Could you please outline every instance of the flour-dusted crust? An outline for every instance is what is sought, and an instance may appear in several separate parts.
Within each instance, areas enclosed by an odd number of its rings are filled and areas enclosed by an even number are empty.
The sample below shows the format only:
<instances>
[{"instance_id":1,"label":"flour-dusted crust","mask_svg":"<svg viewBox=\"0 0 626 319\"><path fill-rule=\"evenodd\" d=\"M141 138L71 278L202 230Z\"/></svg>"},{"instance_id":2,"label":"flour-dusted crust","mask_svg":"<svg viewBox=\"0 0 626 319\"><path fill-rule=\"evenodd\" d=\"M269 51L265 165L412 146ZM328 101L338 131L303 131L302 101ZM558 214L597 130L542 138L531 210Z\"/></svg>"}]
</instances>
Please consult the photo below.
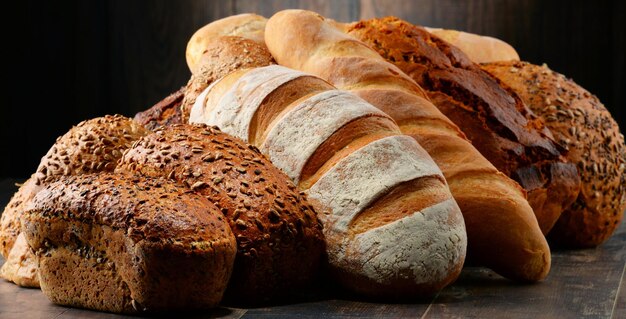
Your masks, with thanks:
<instances>
[{"instance_id":1,"label":"flour-dusted crust","mask_svg":"<svg viewBox=\"0 0 626 319\"><path fill-rule=\"evenodd\" d=\"M300 180L300 174L305 164L321 144L325 141L337 130L353 120L368 116L388 117L387 115L356 96L345 91L332 90L319 93L301 101L280 118L270 130L260 147L261 151L268 154L273 163L282 169L297 184Z\"/></svg>"}]
</instances>

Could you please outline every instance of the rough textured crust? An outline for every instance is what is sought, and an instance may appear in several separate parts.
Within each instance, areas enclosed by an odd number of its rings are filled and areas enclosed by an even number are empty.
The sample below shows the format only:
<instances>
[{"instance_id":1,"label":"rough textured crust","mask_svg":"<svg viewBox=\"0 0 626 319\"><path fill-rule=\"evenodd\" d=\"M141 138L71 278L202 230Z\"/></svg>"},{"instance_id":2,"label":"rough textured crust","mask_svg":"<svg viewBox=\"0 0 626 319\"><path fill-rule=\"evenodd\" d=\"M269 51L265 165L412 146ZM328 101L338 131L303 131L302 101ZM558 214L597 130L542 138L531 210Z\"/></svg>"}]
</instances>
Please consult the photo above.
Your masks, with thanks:
<instances>
[{"instance_id":1,"label":"rough textured crust","mask_svg":"<svg viewBox=\"0 0 626 319\"><path fill-rule=\"evenodd\" d=\"M135 115L134 120L139 124L150 130L154 130L160 127L175 124L180 124L184 123L181 106L186 89L182 88L160 101L150 108Z\"/></svg>"},{"instance_id":2,"label":"rough textured crust","mask_svg":"<svg viewBox=\"0 0 626 319\"><path fill-rule=\"evenodd\" d=\"M550 268L550 250L521 188L516 183L499 172L475 149L454 124L429 102L426 93L409 77L365 44L346 34L327 22L319 14L302 10L286 10L277 13L267 21L265 39L269 50L279 64L316 74L341 89L348 89L389 115L398 122L403 133L410 135L429 153L445 175L451 190L464 215L465 220L472 220L465 225L468 233L468 258L473 258L475 262L491 267L497 272L514 280L527 281L537 281L546 277ZM475 193L476 186L486 182L490 183L488 192ZM494 201L494 197L501 199Z\"/></svg>"},{"instance_id":3,"label":"rough textured crust","mask_svg":"<svg viewBox=\"0 0 626 319\"><path fill-rule=\"evenodd\" d=\"M20 232L15 241L11 251L0 269L0 277L12 282L22 287L31 287L36 288L40 287L39 282L37 268L37 260L30 250L22 232Z\"/></svg>"},{"instance_id":4,"label":"rough textured crust","mask_svg":"<svg viewBox=\"0 0 626 319\"><path fill-rule=\"evenodd\" d=\"M483 70L458 49L420 27L394 17L379 18L353 23L346 32L368 44L386 59L397 66L423 87L434 104L450 119L457 124L477 149L501 171L515 180L527 191L529 200L544 235L550 230L564 209L574 201L578 193L580 181L574 164L567 163L561 155L566 151L553 141L551 134L542 121L532 113L514 91Z\"/></svg>"},{"instance_id":5,"label":"rough textured crust","mask_svg":"<svg viewBox=\"0 0 626 319\"><path fill-rule=\"evenodd\" d=\"M39 270L42 292L55 303L104 311L130 313L211 308L220 302L233 266L236 250L235 238L219 209L201 196L169 181L107 173L100 174L64 177L46 187L38 193L25 213L23 224L23 230L28 243L36 253L39 263Z\"/></svg>"},{"instance_id":6,"label":"rough textured crust","mask_svg":"<svg viewBox=\"0 0 626 319\"><path fill-rule=\"evenodd\" d=\"M619 225L626 207L626 175L624 171L626 160L626 148L624 144L624 137L619 131L618 125L597 97L564 76L551 70L546 66L539 66L524 62L502 62L483 65L483 68L514 89L531 109L545 120L546 124L552 131L557 142L569 150L566 158L577 165L582 184L581 191L573 204L565 210L553 229L549 234L549 238L553 243L570 247L590 247L598 245L607 240Z\"/></svg>"},{"instance_id":7,"label":"rough textured crust","mask_svg":"<svg viewBox=\"0 0 626 319\"><path fill-rule=\"evenodd\" d=\"M518 54L512 46L505 42L496 38L459 31L446 29L432 28L425 28L431 33L460 49L475 63L485 63L501 61L519 61L520 59Z\"/></svg>"},{"instance_id":8,"label":"rough textured crust","mask_svg":"<svg viewBox=\"0 0 626 319\"><path fill-rule=\"evenodd\" d=\"M186 51L186 60L190 70L195 74L202 56L211 42L216 38L223 36L230 36L243 37L264 46L264 32L265 24L267 19L261 16L254 14L239 14L215 21L201 28L194 33L188 43Z\"/></svg>"},{"instance_id":9,"label":"rough textured crust","mask_svg":"<svg viewBox=\"0 0 626 319\"><path fill-rule=\"evenodd\" d=\"M318 268L324 244L321 226L314 211L305 198L280 170L275 167L256 148L220 131L202 124L191 125L187 124L163 128L143 138L124 154L117 172L137 172L147 176L164 177L182 183L207 198L221 209L236 236L238 247L235 269L227 293L228 299L240 303L260 303L277 296L284 295L312 279Z\"/></svg>"},{"instance_id":10,"label":"rough textured crust","mask_svg":"<svg viewBox=\"0 0 626 319\"><path fill-rule=\"evenodd\" d=\"M232 72L240 69L260 67L274 64L274 60L264 44L256 42L246 38L237 36L221 36L206 41L206 46L204 51L198 62L197 69L193 73L185 89L185 95L181 105L183 124L188 122L190 112L199 94L215 81Z\"/></svg>"},{"instance_id":11,"label":"rough textured crust","mask_svg":"<svg viewBox=\"0 0 626 319\"><path fill-rule=\"evenodd\" d=\"M220 123L242 137L248 137L267 152L278 166L299 182L299 187L310 194L324 223L330 266L337 280L353 291L380 298L407 297L431 295L458 277L464 259L466 240L462 218L439 170L422 148L411 138L401 135L398 127L390 118L355 96L343 91L338 91L321 79L279 66L271 66L253 70L242 70L226 76L205 91L194 107L191 121L201 120L213 124ZM436 255L442 258L430 259L427 255ZM334 110L333 118L326 112ZM442 250L440 243L449 244ZM434 233L441 237L429 237ZM390 264L386 257L393 258ZM448 201L447 205L438 205Z\"/></svg>"},{"instance_id":12,"label":"rough textured crust","mask_svg":"<svg viewBox=\"0 0 626 319\"><path fill-rule=\"evenodd\" d=\"M145 135L147 131L131 119L118 115L110 116L110 115L81 122L64 135L58 138L56 142L42 159L36 172L18 191L7 205L0 221L0 252L6 257L13 255L22 259L24 264L35 259L30 251L18 248L12 251L12 245L20 231L20 219L24 209L39 190L46 184L51 182L64 175L78 175L91 172L113 171L123 151L131 145L139 137ZM10 274L12 269L5 269L1 276L17 283L18 273ZM25 277L22 283L30 279ZM32 282L28 286L36 286Z\"/></svg>"}]
</instances>

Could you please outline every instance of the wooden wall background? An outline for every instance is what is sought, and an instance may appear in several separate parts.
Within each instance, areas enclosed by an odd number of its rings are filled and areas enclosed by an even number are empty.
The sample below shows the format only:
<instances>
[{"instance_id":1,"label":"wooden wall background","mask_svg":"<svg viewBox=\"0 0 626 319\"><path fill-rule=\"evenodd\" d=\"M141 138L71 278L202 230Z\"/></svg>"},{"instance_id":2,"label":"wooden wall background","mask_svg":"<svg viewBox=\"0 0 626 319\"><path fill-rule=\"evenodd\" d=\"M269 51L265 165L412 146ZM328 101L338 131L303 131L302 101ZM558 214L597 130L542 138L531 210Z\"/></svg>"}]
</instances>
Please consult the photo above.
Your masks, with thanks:
<instances>
[{"instance_id":1,"label":"wooden wall background","mask_svg":"<svg viewBox=\"0 0 626 319\"><path fill-rule=\"evenodd\" d=\"M410 1L370 0L303 1L289 0L258 1L248 0L130 1L27 1L14 1L4 8L3 31L4 77L0 111L0 177L25 177L35 170L38 163L55 139L81 120L112 113L132 116L186 83L189 76L184 57L186 42L196 29L213 20L237 13L254 12L267 16L286 8L303 8L317 11L323 15L344 21L388 15L395 15L414 23L430 26L460 29L498 37L514 45L523 59L536 63L546 62L550 67L567 75L600 97L620 123L623 131L626 126L625 96L625 22L626 16L625 1L459 0L414 0Z\"/></svg>"}]
</instances>

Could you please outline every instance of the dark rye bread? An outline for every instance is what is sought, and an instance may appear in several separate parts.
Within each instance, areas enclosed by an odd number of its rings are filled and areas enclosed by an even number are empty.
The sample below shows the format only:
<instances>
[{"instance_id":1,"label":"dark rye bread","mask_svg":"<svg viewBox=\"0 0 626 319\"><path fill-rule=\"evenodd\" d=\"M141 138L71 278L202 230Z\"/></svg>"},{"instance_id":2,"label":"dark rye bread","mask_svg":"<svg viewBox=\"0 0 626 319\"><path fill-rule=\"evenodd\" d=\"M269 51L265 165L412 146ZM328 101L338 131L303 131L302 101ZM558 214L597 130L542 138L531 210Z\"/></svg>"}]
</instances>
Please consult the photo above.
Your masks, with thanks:
<instances>
[{"instance_id":1,"label":"dark rye bread","mask_svg":"<svg viewBox=\"0 0 626 319\"><path fill-rule=\"evenodd\" d=\"M62 176L86 174L85 173L113 171L124 150L129 147L137 139L147 133L145 129L131 119L119 115L105 116L84 121L73 127L65 134L57 139L55 143L41 160L37 170L31 177L16 193L5 208L0 219L0 253L8 260L19 260L23 267L35 261L29 250L24 250L22 246L13 251L12 247L20 232L20 220L23 210L35 195L44 185L53 181ZM7 268L11 265L6 264L0 272L0 276L21 285L34 287L38 286L36 274L31 278L22 277L13 271L19 267Z\"/></svg>"},{"instance_id":2,"label":"dark rye bread","mask_svg":"<svg viewBox=\"0 0 626 319\"><path fill-rule=\"evenodd\" d=\"M513 91L483 70L458 49L420 27L394 17L357 22L349 26L348 33L369 45L386 59L396 65L427 91L428 96L437 107L465 133L475 147L501 171L515 180L528 192L528 198L544 234L550 230L564 209L574 201L578 193L580 184L575 165L567 163L563 155L567 152L554 141L551 134L540 118L536 117Z\"/></svg>"},{"instance_id":3,"label":"dark rye bread","mask_svg":"<svg viewBox=\"0 0 626 319\"><path fill-rule=\"evenodd\" d=\"M204 198L170 181L108 173L64 177L48 185L35 196L33 202L25 212L23 228L26 239L38 258L42 292L53 302L63 305L120 313L155 312L174 310L205 309L216 306L220 301L231 273L236 251L236 243L230 228L217 207Z\"/></svg>"},{"instance_id":4,"label":"dark rye bread","mask_svg":"<svg viewBox=\"0 0 626 319\"><path fill-rule=\"evenodd\" d=\"M134 120L141 125L150 130L154 130L160 127L170 125L184 123L182 113L181 105L184 97L185 87L182 88L163 99L150 108L144 111L138 113L134 116Z\"/></svg>"},{"instance_id":5,"label":"dark rye bread","mask_svg":"<svg viewBox=\"0 0 626 319\"><path fill-rule=\"evenodd\" d=\"M261 303L273 297L286 294L310 280L317 270L324 247L321 226L312 207L284 173L278 169L255 147L247 144L236 138L205 125L192 125L186 124L162 128L138 141L124 155L117 170L119 172L136 172L149 176L157 177L161 176L182 183L207 198L220 208L232 228L238 242L238 251L234 271L226 296L232 301L242 303Z\"/></svg>"},{"instance_id":6,"label":"dark rye bread","mask_svg":"<svg viewBox=\"0 0 626 319\"><path fill-rule=\"evenodd\" d=\"M565 210L548 237L552 243L569 247L593 247L607 240L619 225L626 207L626 177L624 170L626 159L626 148L623 135L614 119L597 97L564 76L549 69L546 65L540 66L520 61L484 64L483 68L515 90L524 101L535 113L543 118L559 143L568 150L567 159L577 165L579 174L582 181L581 190L575 202Z\"/></svg>"}]
</instances>

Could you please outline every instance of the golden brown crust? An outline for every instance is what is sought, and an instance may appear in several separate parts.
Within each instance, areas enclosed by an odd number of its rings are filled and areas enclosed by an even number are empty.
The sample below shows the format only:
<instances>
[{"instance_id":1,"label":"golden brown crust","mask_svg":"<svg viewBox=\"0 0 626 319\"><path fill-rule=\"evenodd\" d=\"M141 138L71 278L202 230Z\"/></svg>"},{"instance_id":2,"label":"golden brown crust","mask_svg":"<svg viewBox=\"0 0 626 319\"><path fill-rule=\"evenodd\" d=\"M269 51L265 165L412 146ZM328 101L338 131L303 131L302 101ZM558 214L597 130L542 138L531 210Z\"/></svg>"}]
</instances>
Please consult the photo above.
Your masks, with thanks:
<instances>
[{"instance_id":1,"label":"golden brown crust","mask_svg":"<svg viewBox=\"0 0 626 319\"><path fill-rule=\"evenodd\" d=\"M580 182L574 165L566 162L561 155L566 152L552 140L552 135L541 120L532 113L514 91L484 71L457 48L431 34L425 29L394 17L379 18L355 23L348 29L348 33L367 43L386 59L396 65L424 88L435 105L451 120L460 127L476 148L500 170L521 184L528 193L528 198L544 234L550 230L564 209L572 203L578 194Z\"/></svg>"},{"instance_id":2,"label":"golden brown crust","mask_svg":"<svg viewBox=\"0 0 626 319\"><path fill-rule=\"evenodd\" d=\"M41 188L41 186L35 185L35 178L31 177L25 182L20 187L11 199L0 216L0 254L6 258L8 258L10 252L21 230L20 218L26 206Z\"/></svg>"},{"instance_id":3,"label":"golden brown crust","mask_svg":"<svg viewBox=\"0 0 626 319\"><path fill-rule=\"evenodd\" d=\"M501 61L520 61L519 56L513 47L507 43L499 39L491 37L474 34L466 32L446 29L425 28L431 33L450 43L461 50L475 63L485 63Z\"/></svg>"},{"instance_id":4,"label":"golden brown crust","mask_svg":"<svg viewBox=\"0 0 626 319\"><path fill-rule=\"evenodd\" d=\"M310 279L316 271L324 247L320 224L313 210L302 193L298 193L295 187L283 173L272 165L256 148L206 125L177 125L162 129L141 139L125 153L117 172L132 171L153 177L163 176L184 184L206 197L219 207L230 224L238 241L238 251L234 274L227 293L235 301L251 303L264 301L278 295L288 293L290 288L299 286Z\"/></svg>"},{"instance_id":5,"label":"golden brown crust","mask_svg":"<svg viewBox=\"0 0 626 319\"><path fill-rule=\"evenodd\" d=\"M236 250L235 237L217 207L204 198L170 181L108 173L64 177L48 185L38 193L25 213L23 227L25 237L39 259L42 291L55 303L107 311L128 313L192 308L199 309L215 307L220 301L232 269Z\"/></svg>"},{"instance_id":6,"label":"golden brown crust","mask_svg":"<svg viewBox=\"0 0 626 319\"><path fill-rule=\"evenodd\" d=\"M483 68L514 89L532 110L543 118L559 143L568 150L567 159L577 165L582 184L581 191L576 200L562 215L549 236L551 242L570 247L592 247L600 244L610 237L621 221L626 204L626 176L623 171L626 160L626 149L623 136L619 131L618 125L597 97L564 76L551 70L546 66L539 66L524 62L501 62L482 65Z\"/></svg>"},{"instance_id":7,"label":"golden brown crust","mask_svg":"<svg viewBox=\"0 0 626 319\"><path fill-rule=\"evenodd\" d=\"M185 91L185 88L183 87L160 101L150 108L135 115L134 120L141 125L150 130L154 130L160 127L175 124L180 124L184 123L183 119L181 106Z\"/></svg>"},{"instance_id":8,"label":"golden brown crust","mask_svg":"<svg viewBox=\"0 0 626 319\"><path fill-rule=\"evenodd\" d=\"M275 63L270 53L264 45L246 38L237 36L222 36L213 38L206 42L206 47L197 63L197 68L193 73L185 89L185 95L181 105L182 113L182 123L187 123L189 118L190 111L198 95L212 83L224 76L234 71L241 69L265 66Z\"/></svg>"},{"instance_id":9,"label":"golden brown crust","mask_svg":"<svg viewBox=\"0 0 626 319\"><path fill-rule=\"evenodd\" d=\"M467 223L468 243L468 258L474 257L482 264L511 279L523 281L537 281L546 278L550 268L550 250L521 188L518 184L501 173L474 148L454 124L430 103L425 93L412 79L365 44L346 34L318 14L303 10L283 10L268 20L265 32L266 44L278 63L320 76L339 88L349 90L390 115L400 126L402 132L416 139L432 157L444 174L452 192L466 220L473 219L474 223ZM478 194L475 186L489 183L488 196L481 196L485 191L484 186ZM497 246L498 254L492 253L492 246ZM502 199L493 202L493 196ZM394 111L401 108L407 112Z\"/></svg>"}]
</instances>

